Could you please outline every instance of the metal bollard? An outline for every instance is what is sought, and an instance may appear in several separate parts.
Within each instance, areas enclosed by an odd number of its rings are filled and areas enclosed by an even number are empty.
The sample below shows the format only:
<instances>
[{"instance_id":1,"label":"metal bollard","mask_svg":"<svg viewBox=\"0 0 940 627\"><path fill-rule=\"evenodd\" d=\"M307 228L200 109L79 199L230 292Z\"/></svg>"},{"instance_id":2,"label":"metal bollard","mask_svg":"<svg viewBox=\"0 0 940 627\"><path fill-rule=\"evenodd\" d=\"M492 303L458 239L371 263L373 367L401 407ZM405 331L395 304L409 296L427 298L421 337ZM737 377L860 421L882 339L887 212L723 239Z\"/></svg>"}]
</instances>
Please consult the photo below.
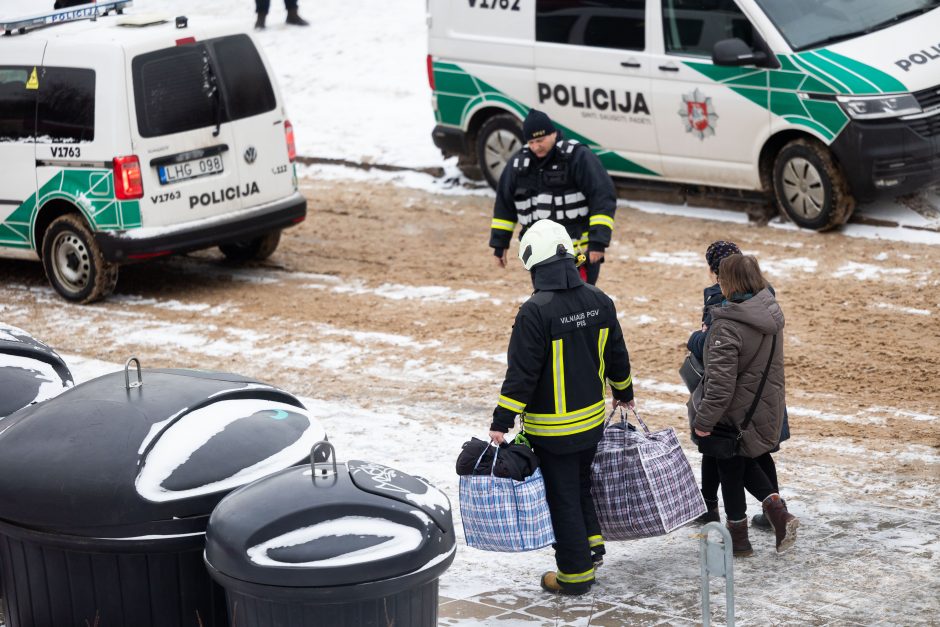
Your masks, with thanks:
<instances>
[{"instance_id":1,"label":"metal bollard","mask_svg":"<svg viewBox=\"0 0 940 627\"><path fill-rule=\"evenodd\" d=\"M700 555L702 586L702 627L710 627L710 595L709 580L710 576L719 576L725 578L726 588L726 623L728 627L734 627L733 557L731 536L725 526L717 522L712 522L705 525L699 535L700 541ZM713 542L709 540L709 533L713 530L721 534L722 542Z\"/></svg>"}]
</instances>

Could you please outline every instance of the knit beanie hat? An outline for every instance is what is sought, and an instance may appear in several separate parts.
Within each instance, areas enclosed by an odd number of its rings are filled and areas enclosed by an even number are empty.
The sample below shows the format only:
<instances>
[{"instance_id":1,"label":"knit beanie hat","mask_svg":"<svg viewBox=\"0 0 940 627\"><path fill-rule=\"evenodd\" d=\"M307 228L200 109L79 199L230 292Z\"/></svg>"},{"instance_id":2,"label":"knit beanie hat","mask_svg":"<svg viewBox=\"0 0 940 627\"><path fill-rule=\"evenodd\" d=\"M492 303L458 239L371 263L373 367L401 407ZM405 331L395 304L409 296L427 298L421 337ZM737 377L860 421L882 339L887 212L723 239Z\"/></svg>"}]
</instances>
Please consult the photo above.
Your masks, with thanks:
<instances>
[{"instance_id":1,"label":"knit beanie hat","mask_svg":"<svg viewBox=\"0 0 940 627\"><path fill-rule=\"evenodd\" d=\"M706 261L714 274L718 275L719 266L722 259L733 254L742 254L739 248L735 243L721 240L714 242L708 246L705 255Z\"/></svg>"},{"instance_id":2,"label":"knit beanie hat","mask_svg":"<svg viewBox=\"0 0 940 627\"><path fill-rule=\"evenodd\" d=\"M523 122L523 137L526 142L546 136L556 131L555 127L547 114L535 109L531 109Z\"/></svg>"}]
</instances>

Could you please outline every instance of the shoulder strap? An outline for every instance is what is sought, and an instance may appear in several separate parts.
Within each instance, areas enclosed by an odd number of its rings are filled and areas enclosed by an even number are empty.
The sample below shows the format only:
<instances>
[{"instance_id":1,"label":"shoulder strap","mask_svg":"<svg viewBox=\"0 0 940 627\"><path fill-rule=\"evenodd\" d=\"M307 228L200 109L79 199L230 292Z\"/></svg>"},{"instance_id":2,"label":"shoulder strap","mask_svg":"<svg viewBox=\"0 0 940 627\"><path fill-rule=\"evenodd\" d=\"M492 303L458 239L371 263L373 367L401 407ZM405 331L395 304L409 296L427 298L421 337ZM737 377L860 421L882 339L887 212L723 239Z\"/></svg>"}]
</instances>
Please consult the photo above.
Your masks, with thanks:
<instances>
[{"instance_id":1,"label":"shoulder strap","mask_svg":"<svg viewBox=\"0 0 940 627\"><path fill-rule=\"evenodd\" d=\"M745 431L750 423L757 406L761 398L763 389L770 369L772 364L772 360L774 355L777 336L775 333L772 337L772 341L770 355L768 359L767 365L762 374L761 380L753 401L746 415L745 420L742 424L740 431Z\"/></svg>"}]
</instances>

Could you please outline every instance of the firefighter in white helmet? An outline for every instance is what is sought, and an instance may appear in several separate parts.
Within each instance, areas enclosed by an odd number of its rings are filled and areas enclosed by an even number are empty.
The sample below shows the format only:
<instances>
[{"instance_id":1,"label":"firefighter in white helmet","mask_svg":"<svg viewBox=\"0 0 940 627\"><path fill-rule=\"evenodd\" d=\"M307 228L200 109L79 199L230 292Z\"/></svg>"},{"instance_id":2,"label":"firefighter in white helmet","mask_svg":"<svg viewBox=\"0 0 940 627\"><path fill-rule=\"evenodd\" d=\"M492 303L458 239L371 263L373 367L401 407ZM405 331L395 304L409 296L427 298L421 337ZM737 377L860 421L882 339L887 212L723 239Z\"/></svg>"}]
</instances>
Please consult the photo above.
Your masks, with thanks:
<instances>
[{"instance_id":1,"label":"firefighter in white helmet","mask_svg":"<svg viewBox=\"0 0 940 627\"><path fill-rule=\"evenodd\" d=\"M633 387L628 353L612 300L599 289L583 281L576 267L573 243L564 227L548 219L535 222L522 237L519 256L526 269L530 270L535 292L520 308L514 323L508 350L508 367L490 428L490 438L501 444L519 415L525 434L539 457L555 534L556 570L544 573L540 584L548 591L576 594L587 593L595 579L595 568L602 560L604 546L590 490L591 465L603 431L606 387L611 387L614 405L633 407Z\"/></svg>"}]
</instances>

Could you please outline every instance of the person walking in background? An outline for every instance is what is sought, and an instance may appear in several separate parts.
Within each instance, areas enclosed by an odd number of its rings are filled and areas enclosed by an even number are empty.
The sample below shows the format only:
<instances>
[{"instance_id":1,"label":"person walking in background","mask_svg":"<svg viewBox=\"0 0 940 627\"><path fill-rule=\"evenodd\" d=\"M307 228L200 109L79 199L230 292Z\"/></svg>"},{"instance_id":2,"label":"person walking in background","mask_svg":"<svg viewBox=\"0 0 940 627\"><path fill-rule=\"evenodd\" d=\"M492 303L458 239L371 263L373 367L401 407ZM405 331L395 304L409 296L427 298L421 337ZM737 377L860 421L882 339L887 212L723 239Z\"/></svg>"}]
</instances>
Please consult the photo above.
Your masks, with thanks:
<instances>
[{"instance_id":1,"label":"person walking in background","mask_svg":"<svg viewBox=\"0 0 940 627\"><path fill-rule=\"evenodd\" d=\"M718 240L709 245L705 253L705 258L711 273L713 284L703 290L702 328L693 332L688 339L687 348L695 356L699 363L703 362L704 345L707 333L712 321L711 309L721 305L725 298L718 283L718 274L721 260L733 254L741 254L739 247L733 242ZM702 524L721 521L718 509L718 493L720 482L717 462L714 457L703 454L701 464L702 495L708 510L697 520ZM771 453L779 450L779 443L774 449L757 457L755 461L769 481L773 491L779 493L779 489L776 466ZM752 526L768 530L772 527L762 512L753 517ZM787 414L785 409L783 426L779 442L783 442L790 437ZM775 297L775 290L768 284L767 288Z\"/></svg>"},{"instance_id":2,"label":"person walking in background","mask_svg":"<svg viewBox=\"0 0 940 627\"><path fill-rule=\"evenodd\" d=\"M556 542L554 546L557 570L543 573L540 586L547 591L578 595L589 591L595 580L595 567L600 564L605 550L591 492L591 467L603 430L606 409L605 392L609 383L616 406L634 407L634 395L629 357L613 301L598 288L584 283L576 267L573 244L565 228L550 220L540 220L527 230L520 243L520 258L531 275L535 292L520 308L513 326L507 355L508 367L490 428L490 439L501 444L518 415L526 435L539 458Z\"/></svg>"},{"instance_id":3,"label":"person walking in background","mask_svg":"<svg viewBox=\"0 0 940 627\"><path fill-rule=\"evenodd\" d=\"M298 15L298 5L297 0L285 0L285 6L287 10L287 14L286 23L290 25L303 26L309 26L308 22ZM266 19L270 6L270 0L255 0L256 4L256 12L257 16L255 25L255 29L260 30L266 28Z\"/></svg>"},{"instance_id":4,"label":"person walking in background","mask_svg":"<svg viewBox=\"0 0 940 627\"><path fill-rule=\"evenodd\" d=\"M720 307L712 308L712 321L704 347L704 378L688 403L690 417L696 436L707 439L719 423L741 432L740 451L729 459L716 459L728 526L731 535L733 552L736 556L747 556L753 553L749 540L744 485L762 502L763 512L775 531L777 552L786 551L795 541L799 520L792 515L754 459L772 450L778 445L785 409L785 384L782 333L785 322L783 312L767 285L755 257L733 254L724 258L719 265L718 282L725 300Z\"/></svg>"},{"instance_id":5,"label":"person walking in background","mask_svg":"<svg viewBox=\"0 0 940 627\"><path fill-rule=\"evenodd\" d=\"M511 157L501 175L497 191L489 245L493 248L497 264L506 268L508 250L517 221L521 225L520 238L536 221L550 218L565 227L578 255L586 253L586 263L580 267L582 278L589 284L596 284L606 249L610 243L615 216L617 195L612 179L595 154L585 145L575 140L563 139L548 115L532 108L523 122L523 137L527 145Z\"/></svg>"}]
</instances>

